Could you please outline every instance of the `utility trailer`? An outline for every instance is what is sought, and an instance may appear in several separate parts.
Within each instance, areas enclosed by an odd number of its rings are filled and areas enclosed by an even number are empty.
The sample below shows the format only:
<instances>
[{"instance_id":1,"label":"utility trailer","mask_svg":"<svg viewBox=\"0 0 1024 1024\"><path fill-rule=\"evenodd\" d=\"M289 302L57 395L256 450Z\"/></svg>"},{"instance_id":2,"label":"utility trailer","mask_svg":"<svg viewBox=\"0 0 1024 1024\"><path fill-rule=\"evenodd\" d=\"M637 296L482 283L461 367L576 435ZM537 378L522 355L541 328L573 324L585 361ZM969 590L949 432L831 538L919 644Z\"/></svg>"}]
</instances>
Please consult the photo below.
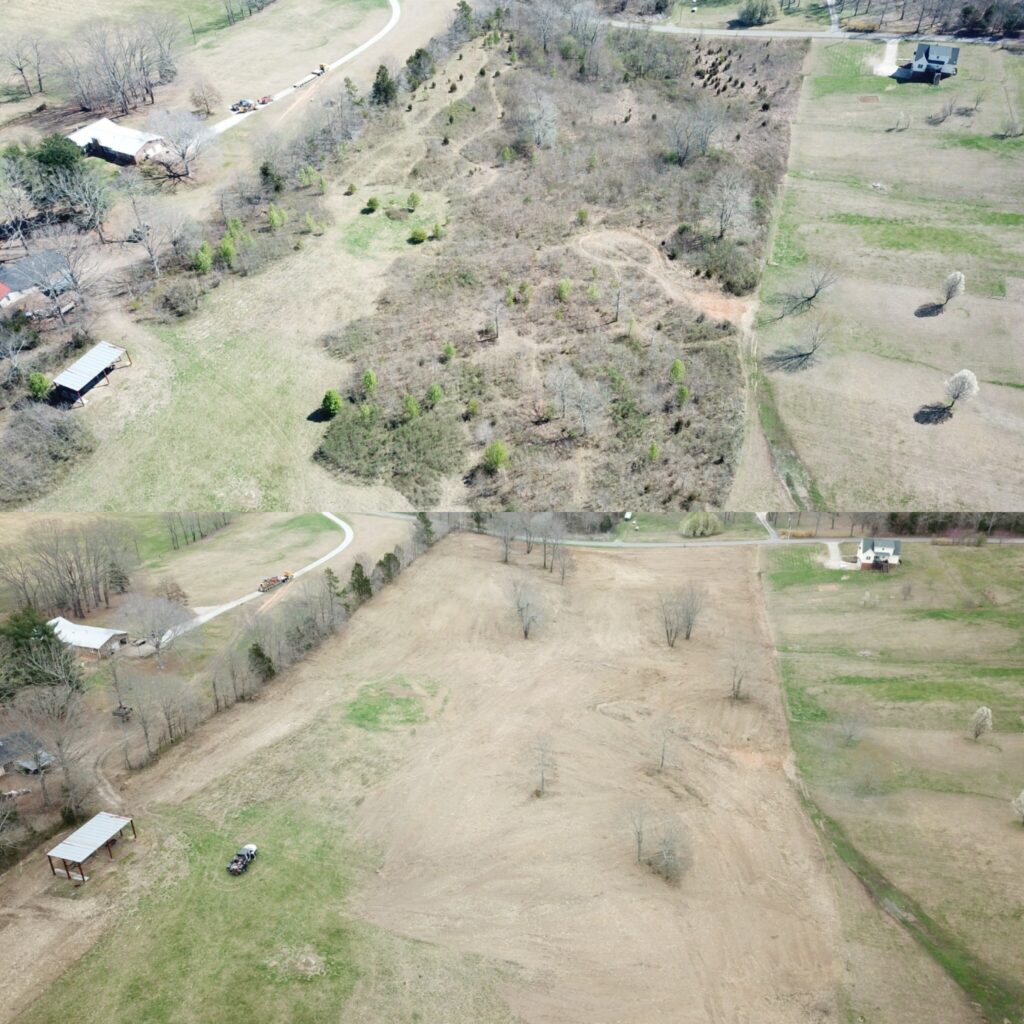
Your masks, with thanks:
<instances>
[{"instance_id":1,"label":"utility trailer","mask_svg":"<svg viewBox=\"0 0 1024 1024\"><path fill-rule=\"evenodd\" d=\"M284 572L284 573L266 578L259 584L258 590L263 593L267 592L283 584L288 582L294 578L294 574L290 572Z\"/></svg>"}]
</instances>

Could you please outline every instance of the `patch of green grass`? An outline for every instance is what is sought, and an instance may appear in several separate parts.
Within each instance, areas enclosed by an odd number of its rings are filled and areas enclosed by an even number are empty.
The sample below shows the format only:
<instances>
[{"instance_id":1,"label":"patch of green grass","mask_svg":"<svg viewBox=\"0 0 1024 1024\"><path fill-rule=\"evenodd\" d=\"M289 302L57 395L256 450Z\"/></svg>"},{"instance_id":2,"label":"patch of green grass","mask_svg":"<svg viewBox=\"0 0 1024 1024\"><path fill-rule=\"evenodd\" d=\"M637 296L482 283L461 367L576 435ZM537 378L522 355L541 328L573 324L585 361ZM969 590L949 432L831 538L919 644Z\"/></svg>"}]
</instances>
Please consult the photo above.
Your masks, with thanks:
<instances>
[{"instance_id":1,"label":"patch of green grass","mask_svg":"<svg viewBox=\"0 0 1024 1024\"><path fill-rule=\"evenodd\" d=\"M875 75L867 69L867 59L872 49L870 45L854 42L844 42L828 46L824 51L826 69L811 79L812 98L819 99L832 95L853 93L874 94L885 92L891 83L887 78Z\"/></svg>"},{"instance_id":2,"label":"patch of green grass","mask_svg":"<svg viewBox=\"0 0 1024 1024\"><path fill-rule=\"evenodd\" d=\"M868 244L879 247L907 251L930 251L956 255L966 254L986 258L996 258L1005 254L1005 250L986 235L972 231L953 227L932 225L898 218L885 218L853 213L835 213L829 219L836 223L860 228L862 236Z\"/></svg>"},{"instance_id":3,"label":"patch of green grass","mask_svg":"<svg viewBox=\"0 0 1024 1024\"><path fill-rule=\"evenodd\" d=\"M791 268L806 263L808 255L798 236L799 220L796 214L796 196L792 191L787 189L783 193L772 245L770 264L779 268Z\"/></svg>"},{"instance_id":4,"label":"patch of green grass","mask_svg":"<svg viewBox=\"0 0 1024 1024\"><path fill-rule=\"evenodd\" d=\"M977 704L996 704L1005 700L1005 695L998 688L961 680L853 675L839 675L828 679L828 684L841 686L872 687L874 698L894 702L925 702L929 701L966 702Z\"/></svg>"},{"instance_id":5,"label":"patch of green grass","mask_svg":"<svg viewBox=\"0 0 1024 1024\"><path fill-rule=\"evenodd\" d=\"M217 822L187 810L152 812L140 827L173 842L168 850L153 849L153 873L169 870L172 876L183 866L185 875L141 900L129 919L109 931L98 945L53 984L18 1023L41 1024L73 1018L86 1024L133 1020L156 1024L192 1024L199 1021L236 1024L276 1020L311 1024L339 1017L358 977L354 953L355 931L340 911L349 888L352 857L342 828L327 826L303 805L301 792L290 792L288 798L240 807ZM239 844L254 840L261 851L246 875L233 879L224 868ZM311 958L306 965L298 958L302 952Z\"/></svg>"},{"instance_id":6,"label":"patch of green grass","mask_svg":"<svg viewBox=\"0 0 1024 1024\"><path fill-rule=\"evenodd\" d=\"M997 211L980 212L977 217L980 223L991 225L1008 226L1024 226L1024 213Z\"/></svg>"},{"instance_id":7,"label":"patch of green grass","mask_svg":"<svg viewBox=\"0 0 1024 1024\"><path fill-rule=\"evenodd\" d=\"M1024 147L1024 138L1005 138L997 136L976 134L956 136L948 140L946 145L950 147L970 149L977 151L993 153L1001 156L1010 157L1020 152Z\"/></svg>"},{"instance_id":8,"label":"patch of green grass","mask_svg":"<svg viewBox=\"0 0 1024 1024\"><path fill-rule=\"evenodd\" d=\"M383 730L417 724L425 721L425 714L420 700L409 688L407 683L399 677L367 685L361 688L358 696L346 707L346 721L358 727L370 730Z\"/></svg>"},{"instance_id":9,"label":"patch of green grass","mask_svg":"<svg viewBox=\"0 0 1024 1024\"><path fill-rule=\"evenodd\" d=\"M320 513L313 512L299 515L282 522L275 523L273 529L279 531L303 531L315 533L328 532L335 532L339 527Z\"/></svg>"},{"instance_id":10,"label":"patch of green grass","mask_svg":"<svg viewBox=\"0 0 1024 1024\"><path fill-rule=\"evenodd\" d=\"M1024 1019L1024 986L1014 979L1000 975L971 952L957 936L925 912L924 908L890 881L857 847L841 824L828 816L813 802L805 798L805 805L814 823L840 859L860 881L879 907L910 932L978 1007L987 1021L1020 1024Z\"/></svg>"}]
</instances>

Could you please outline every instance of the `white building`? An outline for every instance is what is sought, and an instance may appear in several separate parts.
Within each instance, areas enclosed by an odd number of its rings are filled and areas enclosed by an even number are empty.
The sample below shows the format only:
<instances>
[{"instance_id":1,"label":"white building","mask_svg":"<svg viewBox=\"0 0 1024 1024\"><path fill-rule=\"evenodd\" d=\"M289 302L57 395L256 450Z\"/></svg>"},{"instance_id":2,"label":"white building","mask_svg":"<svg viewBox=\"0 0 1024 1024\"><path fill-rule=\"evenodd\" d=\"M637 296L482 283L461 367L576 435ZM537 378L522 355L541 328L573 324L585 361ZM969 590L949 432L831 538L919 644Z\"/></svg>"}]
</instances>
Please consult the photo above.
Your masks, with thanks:
<instances>
[{"instance_id":1,"label":"white building","mask_svg":"<svg viewBox=\"0 0 1024 1024\"><path fill-rule=\"evenodd\" d=\"M126 632L74 623L61 617L48 621L59 639L79 652L89 654L96 658L107 657L118 647L127 643L128 636Z\"/></svg>"},{"instance_id":2,"label":"white building","mask_svg":"<svg viewBox=\"0 0 1024 1024\"><path fill-rule=\"evenodd\" d=\"M71 133L68 137L88 155L98 157L118 164L139 164L166 151L160 136L118 124L105 117Z\"/></svg>"},{"instance_id":3,"label":"white building","mask_svg":"<svg viewBox=\"0 0 1024 1024\"><path fill-rule=\"evenodd\" d=\"M877 569L887 571L892 566L899 565L901 560L901 541L897 539L864 538L860 542L857 554L858 568Z\"/></svg>"}]
</instances>

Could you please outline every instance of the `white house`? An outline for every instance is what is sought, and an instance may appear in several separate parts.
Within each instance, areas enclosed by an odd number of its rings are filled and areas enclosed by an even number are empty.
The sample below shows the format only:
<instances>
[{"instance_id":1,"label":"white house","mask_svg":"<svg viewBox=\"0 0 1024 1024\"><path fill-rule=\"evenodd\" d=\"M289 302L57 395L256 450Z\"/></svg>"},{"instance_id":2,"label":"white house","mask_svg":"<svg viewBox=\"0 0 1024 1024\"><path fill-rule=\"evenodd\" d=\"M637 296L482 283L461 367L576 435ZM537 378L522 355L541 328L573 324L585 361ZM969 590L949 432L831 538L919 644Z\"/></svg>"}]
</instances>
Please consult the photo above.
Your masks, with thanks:
<instances>
[{"instance_id":1,"label":"white house","mask_svg":"<svg viewBox=\"0 0 1024 1024\"><path fill-rule=\"evenodd\" d=\"M860 542L857 553L858 567L862 569L873 569L887 571L892 567L900 564L902 544L898 539L863 538Z\"/></svg>"},{"instance_id":2,"label":"white house","mask_svg":"<svg viewBox=\"0 0 1024 1024\"><path fill-rule=\"evenodd\" d=\"M106 118L102 118L71 133L68 138L87 154L120 164L139 164L164 152L165 146L160 136L118 124Z\"/></svg>"},{"instance_id":3,"label":"white house","mask_svg":"<svg viewBox=\"0 0 1024 1024\"><path fill-rule=\"evenodd\" d=\"M87 653L97 658L109 656L118 647L127 643L128 637L127 632L74 623L61 617L48 621L59 639L67 645L82 653Z\"/></svg>"}]
</instances>

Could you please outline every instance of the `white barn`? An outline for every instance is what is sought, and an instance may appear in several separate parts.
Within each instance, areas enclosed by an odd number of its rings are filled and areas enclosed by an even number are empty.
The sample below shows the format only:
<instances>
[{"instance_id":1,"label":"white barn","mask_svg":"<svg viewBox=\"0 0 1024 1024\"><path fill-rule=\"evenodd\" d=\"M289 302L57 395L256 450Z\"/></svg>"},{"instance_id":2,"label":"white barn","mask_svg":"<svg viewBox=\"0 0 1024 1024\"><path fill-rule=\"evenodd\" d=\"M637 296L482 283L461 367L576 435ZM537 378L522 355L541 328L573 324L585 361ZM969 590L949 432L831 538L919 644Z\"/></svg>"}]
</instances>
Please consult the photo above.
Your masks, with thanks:
<instances>
[{"instance_id":1,"label":"white barn","mask_svg":"<svg viewBox=\"0 0 1024 1024\"><path fill-rule=\"evenodd\" d=\"M138 164L154 157L165 151L163 140L160 136L118 124L106 118L102 118L71 133L68 138L87 154L120 164Z\"/></svg>"},{"instance_id":2,"label":"white barn","mask_svg":"<svg viewBox=\"0 0 1024 1024\"><path fill-rule=\"evenodd\" d=\"M119 647L127 643L128 636L125 631L109 629L74 623L60 616L49 621L59 639L67 645L73 647L77 652L88 654L96 658L108 657Z\"/></svg>"}]
</instances>

